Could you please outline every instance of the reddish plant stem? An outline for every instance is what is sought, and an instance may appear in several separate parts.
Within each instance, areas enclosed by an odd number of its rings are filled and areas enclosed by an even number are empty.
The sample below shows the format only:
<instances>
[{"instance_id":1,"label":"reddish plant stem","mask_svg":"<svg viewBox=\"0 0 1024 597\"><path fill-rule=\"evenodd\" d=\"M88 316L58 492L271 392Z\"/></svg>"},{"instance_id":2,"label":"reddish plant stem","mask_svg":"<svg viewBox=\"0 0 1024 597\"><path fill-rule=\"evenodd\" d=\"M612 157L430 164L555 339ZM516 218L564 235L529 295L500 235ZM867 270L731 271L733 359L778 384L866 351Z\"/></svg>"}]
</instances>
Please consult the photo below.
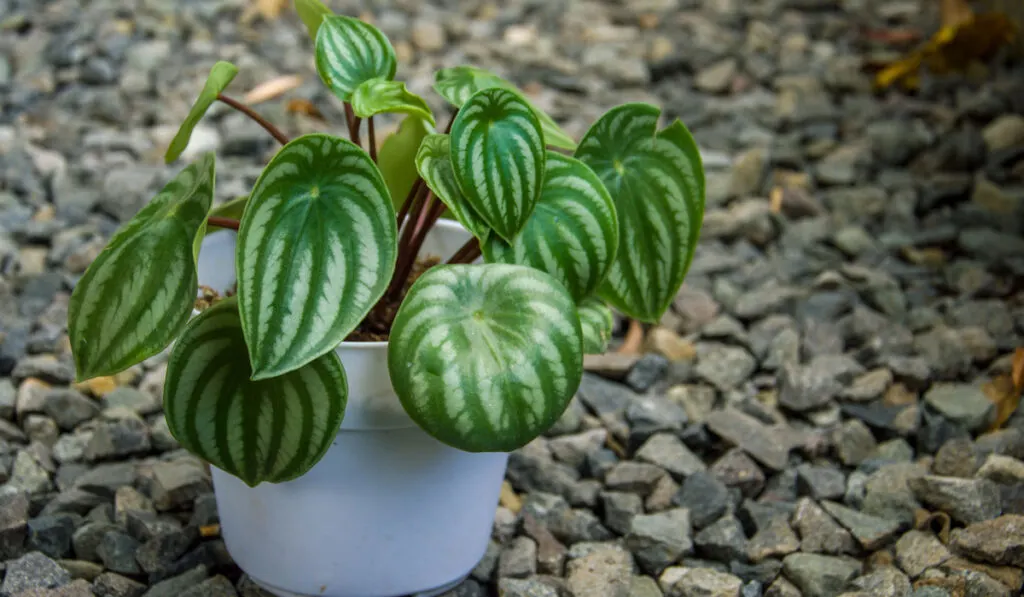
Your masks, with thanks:
<instances>
[{"instance_id":1,"label":"reddish plant stem","mask_svg":"<svg viewBox=\"0 0 1024 597\"><path fill-rule=\"evenodd\" d=\"M222 217L212 216L207 219L208 225L223 228L238 230L240 226L240 221L238 220Z\"/></svg>"},{"instance_id":2,"label":"reddish plant stem","mask_svg":"<svg viewBox=\"0 0 1024 597\"><path fill-rule=\"evenodd\" d=\"M355 116L351 104L347 102L344 104L351 140L356 145L361 147L359 132L359 128L361 123L361 119Z\"/></svg>"},{"instance_id":3,"label":"reddish plant stem","mask_svg":"<svg viewBox=\"0 0 1024 597\"><path fill-rule=\"evenodd\" d=\"M435 208L434 203L442 203L434 197L432 192L428 190L424 204L420 209L415 222L410 221L404 231L399 247L399 255L394 276L386 295L392 300L396 300L414 264L426 233L420 233L426 226L428 219Z\"/></svg>"},{"instance_id":4,"label":"reddish plant stem","mask_svg":"<svg viewBox=\"0 0 1024 597\"><path fill-rule=\"evenodd\" d=\"M250 107L232 98L219 93L216 99L244 114L264 128L269 133L280 143L283 145L289 144L289 139L285 134Z\"/></svg>"},{"instance_id":5,"label":"reddish plant stem","mask_svg":"<svg viewBox=\"0 0 1024 597\"><path fill-rule=\"evenodd\" d=\"M422 189L424 182L422 178L417 178L417 179L403 203L397 215L397 225L400 230L409 211L412 205L416 200Z\"/></svg>"},{"instance_id":6,"label":"reddish plant stem","mask_svg":"<svg viewBox=\"0 0 1024 597\"><path fill-rule=\"evenodd\" d=\"M481 255L481 247L478 239L474 236L462 246L447 262L447 264L466 264L470 263Z\"/></svg>"},{"instance_id":7,"label":"reddish plant stem","mask_svg":"<svg viewBox=\"0 0 1024 597\"><path fill-rule=\"evenodd\" d=\"M458 107L452 114L448 123L445 130L444 134L450 134L451 129L453 125L455 119L459 111Z\"/></svg>"},{"instance_id":8,"label":"reddish plant stem","mask_svg":"<svg viewBox=\"0 0 1024 597\"><path fill-rule=\"evenodd\" d=\"M376 164L377 160L377 151L373 116L367 119L367 127L369 152L371 158Z\"/></svg>"}]
</instances>

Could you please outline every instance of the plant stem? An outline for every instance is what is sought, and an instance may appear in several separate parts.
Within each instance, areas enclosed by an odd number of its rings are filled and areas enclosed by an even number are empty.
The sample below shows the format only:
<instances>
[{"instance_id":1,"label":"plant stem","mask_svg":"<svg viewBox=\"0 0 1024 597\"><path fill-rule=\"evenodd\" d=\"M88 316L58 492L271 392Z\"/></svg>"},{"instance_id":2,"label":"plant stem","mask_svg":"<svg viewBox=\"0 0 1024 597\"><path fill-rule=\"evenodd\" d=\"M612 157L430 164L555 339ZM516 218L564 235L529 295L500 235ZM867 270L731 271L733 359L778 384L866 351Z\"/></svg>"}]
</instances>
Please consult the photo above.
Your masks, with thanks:
<instances>
[{"instance_id":1,"label":"plant stem","mask_svg":"<svg viewBox=\"0 0 1024 597\"><path fill-rule=\"evenodd\" d=\"M259 124L279 142L283 145L289 144L289 138L276 127L256 112L250 107L232 98L219 93L217 99L222 102L244 114Z\"/></svg>"},{"instance_id":2,"label":"plant stem","mask_svg":"<svg viewBox=\"0 0 1024 597\"><path fill-rule=\"evenodd\" d=\"M359 132L359 128L361 123L361 119L355 116L351 104L347 102L344 104L351 140L356 145L361 147Z\"/></svg>"},{"instance_id":3,"label":"plant stem","mask_svg":"<svg viewBox=\"0 0 1024 597\"><path fill-rule=\"evenodd\" d=\"M207 219L208 225L223 228L238 230L240 226L240 221L238 220L222 217L212 216Z\"/></svg>"},{"instance_id":4,"label":"plant stem","mask_svg":"<svg viewBox=\"0 0 1024 597\"><path fill-rule=\"evenodd\" d=\"M481 247L478 239L474 236L462 246L447 262L447 264L466 264L470 263L481 255Z\"/></svg>"},{"instance_id":5,"label":"plant stem","mask_svg":"<svg viewBox=\"0 0 1024 597\"><path fill-rule=\"evenodd\" d=\"M425 226L430 217L430 213L435 209L434 203L442 203L434 197L432 191L428 191L415 221L410 219L403 233L399 246L399 254L393 279L386 295L392 300L396 300L415 262L420 247L423 241L420 232Z\"/></svg>"},{"instance_id":6,"label":"plant stem","mask_svg":"<svg viewBox=\"0 0 1024 597\"><path fill-rule=\"evenodd\" d=\"M459 112L457 107L454 112L453 112L447 125L444 134L450 134L451 129L453 125L455 119Z\"/></svg>"},{"instance_id":7,"label":"plant stem","mask_svg":"<svg viewBox=\"0 0 1024 597\"><path fill-rule=\"evenodd\" d=\"M422 178L417 178L417 179L403 203L397 215L397 226L400 229L414 202L422 189L424 182Z\"/></svg>"},{"instance_id":8,"label":"plant stem","mask_svg":"<svg viewBox=\"0 0 1024 597\"><path fill-rule=\"evenodd\" d=\"M367 119L368 142L369 148L369 154L372 160L376 163L377 161L377 151L373 116L372 116Z\"/></svg>"}]
</instances>

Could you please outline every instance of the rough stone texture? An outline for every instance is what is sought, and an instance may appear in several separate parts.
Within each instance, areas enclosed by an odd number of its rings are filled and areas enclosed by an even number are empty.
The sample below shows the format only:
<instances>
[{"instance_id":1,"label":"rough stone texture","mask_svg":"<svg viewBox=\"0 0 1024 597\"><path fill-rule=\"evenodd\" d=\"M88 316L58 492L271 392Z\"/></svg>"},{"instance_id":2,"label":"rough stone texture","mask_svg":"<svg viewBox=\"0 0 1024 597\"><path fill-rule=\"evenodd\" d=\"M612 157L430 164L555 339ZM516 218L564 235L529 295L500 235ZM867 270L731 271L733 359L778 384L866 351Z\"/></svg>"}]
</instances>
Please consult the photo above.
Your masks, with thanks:
<instances>
[{"instance_id":1,"label":"rough stone texture","mask_svg":"<svg viewBox=\"0 0 1024 597\"><path fill-rule=\"evenodd\" d=\"M1008 565L1024 567L1024 516L1016 515L1006 515L995 519L974 523L963 529L953 530L951 538L951 544L954 550L970 558L998 565Z\"/></svg>"},{"instance_id":2,"label":"rough stone texture","mask_svg":"<svg viewBox=\"0 0 1024 597\"><path fill-rule=\"evenodd\" d=\"M982 521L996 517L1002 512L1001 497L998 487L992 482L984 479L976 479L968 480L950 477L929 476L911 481L911 486L919 500L935 508L946 512L956 521L967 524Z\"/></svg>"},{"instance_id":3,"label":"rough stone texture","mask_svg":"<svg viewBox=\"0 0 1024 597\"><path fill-rule=\"evenodd\" d=\"M896 562L903 571L912 578L917 578L927 569L937 567L953 556L943 543L936 538L933 534L920 531L913 530L908 532L899 539L895 546Z\"/></svg>"},{"instance_id":4,"label":"rough stone texture","mask_svg":"<svg viewBox=\"0 0 1024 597\"><path fill-rule=\"evenodd\" d=\"M783 561L783 571L787 578L802 592L805 597L828 597L836 595L843 591L847 584L861 572L861 565L855 560L837 557L814 554L794 553L786 557Z\"/></svg>"}]
</instances>

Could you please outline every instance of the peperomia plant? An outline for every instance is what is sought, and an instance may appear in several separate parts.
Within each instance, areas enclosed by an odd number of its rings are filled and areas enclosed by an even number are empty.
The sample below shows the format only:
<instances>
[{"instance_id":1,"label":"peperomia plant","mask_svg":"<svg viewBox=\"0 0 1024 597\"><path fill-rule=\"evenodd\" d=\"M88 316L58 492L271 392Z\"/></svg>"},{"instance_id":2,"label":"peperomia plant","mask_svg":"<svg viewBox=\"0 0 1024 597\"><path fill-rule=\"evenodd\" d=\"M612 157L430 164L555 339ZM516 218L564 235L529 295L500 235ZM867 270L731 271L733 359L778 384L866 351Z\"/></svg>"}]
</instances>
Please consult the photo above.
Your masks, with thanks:
<instances>
[{"instance_id":1,"label":"peperomia plant","mask_svg":"<svg viewBox=\"0 0 1024 597\"><path fill-rule=\"evenodd\" d=\"M371 24L333 13L317 0L294 2L315 43L316 70L347 111L348 139L324 132L291 139L247 106L223 94L238 71L232 64L218 62L165 156L168 164L180 158L194 127L217 100L249 115L282 143L247 196L214 208L215 156L208 152L188 164L151 202L119 230L76 285L69 308L69 334L79 380L116 373L170 348L164 392L165 415L171 432L183 447L250 485L285 481L302 475L321 459L341 426L348 397L347 375L335 350L341 343L386 339L390 382L412 420L439 441L466 451L511 451L529 442L558 421L581 382L584 357L607 349L612 330L612 308L641 322L657 322L681 286L697 244L704 208L704 177L698 147L681 121L658 130L659 109L639 102L616 106L601 117L577 143L513 84L481 68L462 66L437 71L434 88L455 110L442 130L427 103L396 79L396 55L386 37ZM205 308L198 308L197 259L208 228L237 229L236 291ZM442 217L457 220L472 238L445 263L428 262L420 254L426 235ZM383 113L400 114L402 125L377 148L373 117ZM365 120L368 144L360 142Z\"/></svg>"}]
</instances>

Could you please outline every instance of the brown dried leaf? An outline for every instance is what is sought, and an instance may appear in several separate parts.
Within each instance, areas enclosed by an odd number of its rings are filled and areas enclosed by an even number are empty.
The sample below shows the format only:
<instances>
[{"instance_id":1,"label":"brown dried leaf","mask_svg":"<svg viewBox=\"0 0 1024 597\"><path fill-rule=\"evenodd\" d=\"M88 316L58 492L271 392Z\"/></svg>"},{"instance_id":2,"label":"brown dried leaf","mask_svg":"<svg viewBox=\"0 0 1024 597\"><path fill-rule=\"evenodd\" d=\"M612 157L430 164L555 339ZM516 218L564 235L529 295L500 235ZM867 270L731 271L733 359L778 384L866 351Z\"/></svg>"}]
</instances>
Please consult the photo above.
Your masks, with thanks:
<instances>
[{"instance_id":1,"label":"brown dried leaf","mask_svg":"<svg viewBox=\"0 0 1024 597\"><path fill-rule=\"evenodd\" d=\"M289 101L285 109L289 112L301 114L321 121L325 120L324 116L318 108L309 100L296 98Z\"/></svg>"},{"instance_id":2,"label":"brown dried leaf","mask_svg":"<svg viewBox=\"0 0 1024 597\"><path fill-rule=\"evenodd\" d=\"M505 480L502 484L500 493L499 502L500 505L508 509L514 513L519 513L522 508L522 499L516 494L509 481Z\"/></svg>"},{"instance_id":3,"label":"brown dried leaf","mask_svg":"<svg viewBox=\"0 0 1024 597\"><path fill-rule=\"evenodd\" d=\"M219 524L211 524L209 525L201 526L199 529L200 536L206 538L219 537L221 532L221 528Z\"/></svg>"},{"instance_id":4,"label":"brown dried leaf","mask_svg":"<svg viewBox=\"0 0 1024 597\"><path fill-rule=\"evenodd\" d=\"M986 395L996 405L996 416L989 430L996 430L1006 423L1016 410L1020 402L1022 391L1020 386L1015 385L1011 375L1000 375L983 385L982 389Z\"/></svg>"},{"instance_id":5,"label":"brown dried leaf","mask_svg":"<svg viewBox=\"0 0 1024 597\"><path fill-rule=\"evenodd\" d=\"M289 4L290 0L254 0L243 12L240 19L243 24L249 24L258 17L268 21L278 18L282 12Z\"/></svg>"}]
</instances>

